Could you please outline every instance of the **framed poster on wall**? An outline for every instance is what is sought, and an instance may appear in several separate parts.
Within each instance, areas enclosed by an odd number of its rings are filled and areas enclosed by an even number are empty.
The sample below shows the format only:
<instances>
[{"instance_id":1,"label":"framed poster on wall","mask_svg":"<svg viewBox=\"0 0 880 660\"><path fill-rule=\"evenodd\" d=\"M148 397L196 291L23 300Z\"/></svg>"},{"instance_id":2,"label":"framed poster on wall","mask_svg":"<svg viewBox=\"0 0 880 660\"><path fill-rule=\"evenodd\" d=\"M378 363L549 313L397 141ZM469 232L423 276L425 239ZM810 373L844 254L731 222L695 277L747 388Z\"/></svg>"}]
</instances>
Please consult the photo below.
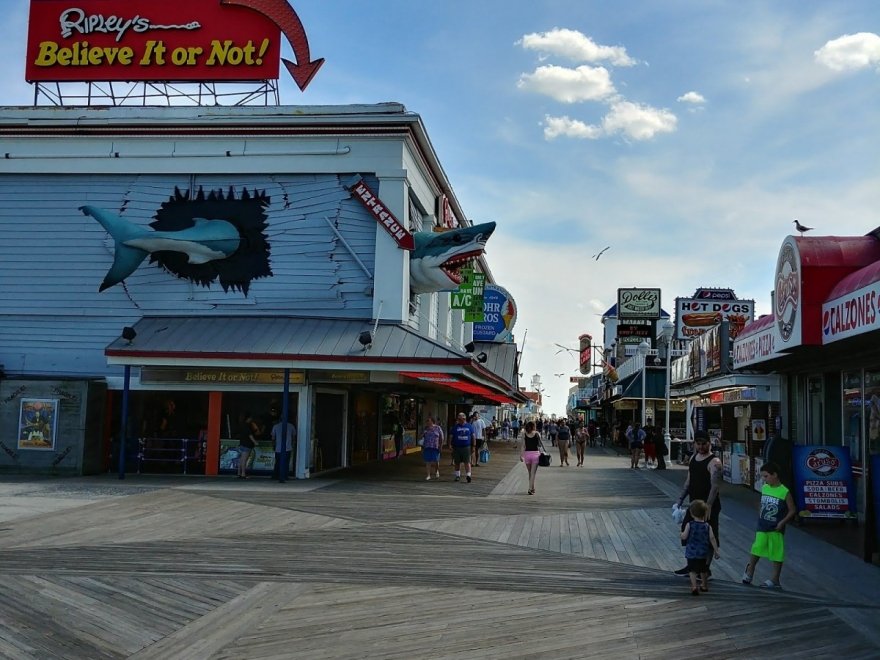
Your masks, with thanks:
<instances>
[{"instance_id":1,"label":"framed poster on wall","mask_svg":"<svg viewBox=\"0 0 880 660\"><path fill-rule=\"evenodd\" d=\"M51 451L55 449L58 409L58 399L21 399L18 434L18 449L46 450Z\"/></svg>"}]
</instances>

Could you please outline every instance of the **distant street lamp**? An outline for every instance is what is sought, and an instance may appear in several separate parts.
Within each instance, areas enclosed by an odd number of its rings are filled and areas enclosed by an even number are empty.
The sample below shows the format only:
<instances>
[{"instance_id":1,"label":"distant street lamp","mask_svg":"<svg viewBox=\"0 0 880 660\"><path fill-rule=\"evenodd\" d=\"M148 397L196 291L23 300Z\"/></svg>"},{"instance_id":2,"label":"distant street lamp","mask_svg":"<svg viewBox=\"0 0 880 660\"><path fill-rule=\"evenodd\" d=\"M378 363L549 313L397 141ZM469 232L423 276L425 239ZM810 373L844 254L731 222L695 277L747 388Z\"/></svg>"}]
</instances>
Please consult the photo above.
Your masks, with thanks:
<instances>
[{"instance_id":1,"label":"distant street lamp","mask_svg":"<svg viewBox=\"0 0 880 660\"><path fill-rule=\"evenodd\" d=\"M672 342L675 326L671 321L667 320L663 325L661 331L661 337L664 342L666 349L665 399L665 417L664 440L667 447L671 447L670 420L670 402L671 364Z\"/></svg>"},{"instance_id":2,"label":"distant street lamp","mask_svg":"<svg viewBox=\"0 0 880 660\"><path fill-rule=\"evenodd\" d=\"M641 405L641 424L643 428L646 423L646 357L650 350L650 345L644 340L637 346L638 353L642 360L642 382Z\"/></svg>"}]
</instances>

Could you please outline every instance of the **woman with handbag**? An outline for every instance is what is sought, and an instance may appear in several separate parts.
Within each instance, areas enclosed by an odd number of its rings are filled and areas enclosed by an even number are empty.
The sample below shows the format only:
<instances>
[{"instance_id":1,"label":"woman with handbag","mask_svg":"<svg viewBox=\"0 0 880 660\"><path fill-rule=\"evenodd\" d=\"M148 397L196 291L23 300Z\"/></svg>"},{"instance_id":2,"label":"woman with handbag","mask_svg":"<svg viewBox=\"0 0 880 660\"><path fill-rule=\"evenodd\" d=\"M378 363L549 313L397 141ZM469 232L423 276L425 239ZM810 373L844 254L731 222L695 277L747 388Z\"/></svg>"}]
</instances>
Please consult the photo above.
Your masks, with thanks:
<instances>
[{"instance_id":1,"label":"woman with handbag","mask_svg":"<svg viewBox=\"0 0 880 660\"><path fill-rule=\"evenodd\" d=\"M520 460L524 463L529 475L529 487L528 494L531 495L535 494L535 479L543 447L540 434L536 431L536 427L534 421L530 421L526 423L523 435L523 449Z\"/></svg>"}]
</instances>

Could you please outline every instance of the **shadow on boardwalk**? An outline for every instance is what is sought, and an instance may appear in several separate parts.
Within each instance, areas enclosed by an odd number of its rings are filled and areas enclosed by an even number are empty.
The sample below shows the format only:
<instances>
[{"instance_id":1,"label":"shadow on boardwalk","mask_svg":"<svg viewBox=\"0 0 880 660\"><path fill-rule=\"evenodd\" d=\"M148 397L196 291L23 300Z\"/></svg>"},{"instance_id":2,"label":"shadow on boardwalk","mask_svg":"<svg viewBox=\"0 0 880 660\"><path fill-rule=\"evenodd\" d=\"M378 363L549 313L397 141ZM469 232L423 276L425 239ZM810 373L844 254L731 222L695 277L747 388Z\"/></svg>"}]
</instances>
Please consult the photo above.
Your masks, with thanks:
<instances>
[{"instance_id":1,"label":"shadow on boardwalk","mask_svg":"<svg viewBox=\"0 0 880 660\"><path fill-rule=\"evenodd\" d=\"M752 538L751 521L731 503L722 520L722 552L709 593L696 598L670 571L682 565L682 554L668 510L677 485L655 473L627 470L625 459L592 449L584 468L554 466L539 471L536 496L526 495L526 474L513 447L498 445L489 463L474 470L474 483L454 482L447 464L439 481L427 481L418 456L340 472L307 482L276 483L262 480L137 478L122 485L106 478L0 484L2 504L14 507L16 498L48 500L29 515L7 518L0 529L0 656L14 658L429 658L670 658L877 657L880 653L879 570L795 529L788 537L790 559L783 575L787 591L771 593L741 585L738 580Z\"/></svg>"}]
</instances>

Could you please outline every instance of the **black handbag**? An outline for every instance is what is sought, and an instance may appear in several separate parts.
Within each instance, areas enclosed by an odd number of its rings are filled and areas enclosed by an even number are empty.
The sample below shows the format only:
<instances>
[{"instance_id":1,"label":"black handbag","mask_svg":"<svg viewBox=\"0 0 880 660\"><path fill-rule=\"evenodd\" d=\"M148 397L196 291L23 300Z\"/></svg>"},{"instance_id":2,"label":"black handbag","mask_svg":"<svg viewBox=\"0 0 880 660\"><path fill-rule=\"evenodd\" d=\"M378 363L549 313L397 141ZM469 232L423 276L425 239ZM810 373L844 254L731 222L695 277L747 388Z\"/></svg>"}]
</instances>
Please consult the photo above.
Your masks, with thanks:
<instances>
[{"instance_id":1,"label":"black handbag","mask_svg":"<svg viewBox=\"0 0 880 660\"><path fill-rule=\"evenodd\" d=\"M541 441L540 446L540 453L538 461L538 465L544 467L550 466L552 461L552 457L546 450Z\"/></svg>"}]
</instances>

